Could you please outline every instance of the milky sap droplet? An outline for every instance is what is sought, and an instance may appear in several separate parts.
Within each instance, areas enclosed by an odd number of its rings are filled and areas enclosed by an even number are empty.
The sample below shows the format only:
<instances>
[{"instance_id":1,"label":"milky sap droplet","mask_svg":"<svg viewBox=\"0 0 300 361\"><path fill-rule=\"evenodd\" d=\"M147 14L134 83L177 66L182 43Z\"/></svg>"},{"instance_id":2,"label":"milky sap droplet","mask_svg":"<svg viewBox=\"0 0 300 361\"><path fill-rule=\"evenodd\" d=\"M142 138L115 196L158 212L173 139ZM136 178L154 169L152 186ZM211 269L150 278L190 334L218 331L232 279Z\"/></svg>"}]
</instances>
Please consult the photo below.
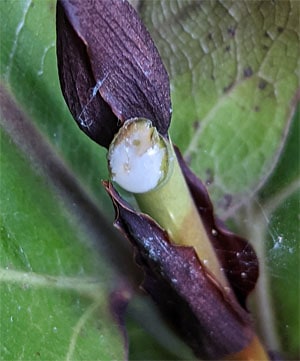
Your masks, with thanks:
<instances>
[{"instance_id":1,"label":"milky sap droplet","mask_svg":"<svg viewBox=\"0 0 300 361\"><path fill-rule=\"evenodd\" d=\"M164 176L164 165L166 161L167 153L166 145L158 133L155 127L153 127L150 120L139 118L127 120L114 139L109 149L108 158L110 172L113 181L120 185L124 189L133 193L145 193L155 188Z\"/></svg>"}]
</instances>

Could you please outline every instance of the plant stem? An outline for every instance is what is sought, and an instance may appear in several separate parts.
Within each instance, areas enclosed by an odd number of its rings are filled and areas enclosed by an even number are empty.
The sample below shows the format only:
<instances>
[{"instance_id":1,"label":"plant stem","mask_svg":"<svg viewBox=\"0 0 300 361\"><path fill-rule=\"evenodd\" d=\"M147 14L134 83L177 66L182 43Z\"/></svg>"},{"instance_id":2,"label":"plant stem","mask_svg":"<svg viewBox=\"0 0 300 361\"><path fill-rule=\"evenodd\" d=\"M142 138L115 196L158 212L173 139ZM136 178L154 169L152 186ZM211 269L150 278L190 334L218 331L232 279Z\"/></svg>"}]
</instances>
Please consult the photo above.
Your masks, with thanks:
<instances>
[{"instance_id":1,"label":"plant stem","mask_svg":"<svg viewBox=\"0 0 300 361\"><path fill-rule=\"evenodd\" d=\"M115 137L109 149L108 158L110 172L113 180L128 191L133 193L142 212L151 216L160 226L166 230L172 242L179 245L194 247L199 259L206 268L222 286L229 289L229 285L205 229L184 178L171 142L160 135L149 120L141 118L134 118L126 121Z\"/></svg>"},{"instance_id":2,"label":"plant stem","mask_svg":"<svg viewBox=\"0 0 300 361\"><path fill-rule=\"evenodd\" d=\"M193 247L201 262L225 290L231 290L217 257L191 195L183 175L171 142L159 135L155 128L149 120L137 118L126 121L121 129L114 139L110 147L108 157L109 166L112 177L117 183L127 190L133 193L142 212L151 216L168 234L172 242L179 245ZM241 352L227 356L226 360L269 360L268 356L255 334L252 340Z\"/></svg>"},{"instance_id":3,"label":"plant stem","mask_svg":"<svg viewBox=\"0 0 300 361\"><path fill-rule=\"evenodd\" d=\"M186 183L172 146L170 145L172 157L169 156L169 172L163 183L151 191L141 194L134 195L141 210L155 219L168 233L171 240L178 245L193 246L200 260L206 267L224 287L228 287L228 284L214 250L195 205Z\"/></svg>"}]
</instances>

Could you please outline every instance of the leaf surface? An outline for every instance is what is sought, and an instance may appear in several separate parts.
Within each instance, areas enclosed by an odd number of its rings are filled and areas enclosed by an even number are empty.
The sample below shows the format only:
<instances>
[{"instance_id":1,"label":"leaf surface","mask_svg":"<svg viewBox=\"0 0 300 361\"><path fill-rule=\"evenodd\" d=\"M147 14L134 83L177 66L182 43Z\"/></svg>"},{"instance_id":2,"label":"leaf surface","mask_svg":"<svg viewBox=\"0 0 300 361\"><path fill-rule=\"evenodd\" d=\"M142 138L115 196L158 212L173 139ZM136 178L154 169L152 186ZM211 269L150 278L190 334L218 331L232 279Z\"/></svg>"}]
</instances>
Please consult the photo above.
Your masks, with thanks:
<instances>
[{"instance_id":1,"label":"leaf surface","mask_svg":"<svg viewBox=\"0 0 300 361\"><path fill-rule=\"evenodd\" d=\"M1 298L1 327L6 329L2 336L1 358L7 360L32 360L36 359L51 360L64 359L68 360L87 359L122 359L125 353L122 336L110 312L109 296L110 288L108 281L112 279L112 272L104 262L100 263L101 254L94 251L92 245L87 242L86 237L81 228L77 226L75 218L52 190L46 180L32 168L32 166L7 135L1 131L1 189L6 191L1 194L1 241L0 276Z\"/></svg>"},{"instance_id":2,"label":"leaf surface","mask_svg":"<svg viewBox=\"0 0 300 361\"><path fill-rule=\"evenodd\" d=\"M254 298L256 321L268 348L282 352L286 357L299 358L299 317L294 317L299 311L299 281L296 275L299 269L299 242L297 212L299 208L299 114L294 111L299 99L299 1L289 1L274 3L269 2L217 1L213 2L181 1L164 1L157 3L140 1L139 10L153 37L170 75L173 112L171 127L171 137L180 148L193 169L206 184L220 218L233 220L236 230L249 239L258 253L260 264L260 279Z\"/></svg>"},{"instance_id":3,"label":"leaf surface","mask_svg":"<svg viewBox=\"0 0 300 361\"><path fill-rule=\"evenodd\" d=\"M142 1L139 9L154 39L169 72L171 82L173 109L171 133L174 143L178 145L193 169L209 186L210 193L219 206L219 213L252 194L270 174L282 148L283 141L288 131L295 104L294 98L299 87L299 1L286 1L277 3L253 1L214 1L163 1L158 3Z\"/></svg>"},{"instance_id":4,"label":"leaf surface","mask_svg":"<svg viewBox=\"0 0 300 361\"><path fill-rule=\"evenodd\" d=\"M299 15L299 1L269 2L253 2L235 1L201 2L201 11L197 11L197 2L172 2L135 2L162 56L171 78L173 114L171 133L173 139L185 153L193 168L209 186L209 191L216 202L219 215L226 217L233 216L236 227L251 240L260 256L262 281L255 298L257 304L255 315L265 340L271 349L285 351L288 357L299 358L299 320L295 316L299 303L299 287L297 271L299 267L299 242L297 218L299 169L297 165L297 156L299 148L299 114L291 128L289 120L294 108L293 98L299 83L299 36L296 32ZM93 344L108 346L120 354L112 356L121 359L124 351L120 334L101 309L106 311L111 269L123 263L110 259L103 275L104 293L100 308L92 302L97 293L103 258L83 242L88 236L78 229L78 219L59 203L58 196L52 189L54 182L36 165L32 168L32 153L20 142L14 147L15 138L1 135L1 157L9 159L5 174L1 162L1 202L1 238L1 263L5 272L1 273L4 310L1 314L1 324L9 329L5 343L5 359L35 359L58 359L58 354L66 356L73 330L86 330L73 339L84 359L100 359L99 353L93 358ZM55 52L55 1L29 1L0 2L1 32L6 36L2 39L0 52L1 82L7 86L18 104L42 135L41 139L46 141L78 182L83 193L93 198L106 217L112 220L113 215L110 201L100 185L100 179L107 179L105 152L81 133L77 128L62 98L58 81ZM106 249L115 243L115 234L103 239L102 234L110 234L97 217L88 217L89 212L79 213L81 221L90 221L98 231L95 239ZM148 345L149 334L132 335L132 344L138 339L140 349L132 357L145 360L143 344ZM155 318L150 318L144 327L154 329L161 346L167 344ZM42 241L51 237L59 252L60 264L52 248L48 249ZM31 275L31 285L27 294L23 275ZM84 282L81 296L81 280L96 279L97 288ZM274 207L267 207L282 194L289 194ZM103 319L105 333L99 340L99 319ZM280 151L287 148L273 178ZM37 348L39 339L44 342L45 355ZM234 212L242 200L245 205L244 211ZM19 204L22 215L16 213L11 204ZM61 278L65 281L63 289L55 286ZM256 191L265 183L261 199ZM47 346L46 341L51 339L56 348ZM60 332L64 327L69 330L63 338ZM144 315L150 309L141 302ZM128 274L126 259L122 274ZM32 263L36 268L33 273L27 266ZM75 213L83 207L74 203ZM267 219L261 210L267 209ZM85 273L79 273L82 265ZM13 241L11 229L15 230ZM10 222L10 228L3 223ZM50 163L45 159L45 167ZM53 219L50 225L49 214Z\"/></svg>"},{"instance_id":5,"label":"leaf surface","mask_svg":"<svg viewBox=\"0 0 300 361\"><path fill-rule=\"evenodd\" d=\"M85 190L106 210L105 214L109 217L109 211L113 217L113 209L107 196L99 185L101 179L107 177L107 168L104 150L92 142L79 131L71 116L62 96L59 84L55 46L55 12L56 0L40 1L29 1L5 2L0 2L1 16L1 32L6 34L4 41L1 41L1 52L0 56L1 72L1 82L7 84L22 109L26 109L26 114L53 146L60 156L72 170Z\"/></svg>"}]
</instances>

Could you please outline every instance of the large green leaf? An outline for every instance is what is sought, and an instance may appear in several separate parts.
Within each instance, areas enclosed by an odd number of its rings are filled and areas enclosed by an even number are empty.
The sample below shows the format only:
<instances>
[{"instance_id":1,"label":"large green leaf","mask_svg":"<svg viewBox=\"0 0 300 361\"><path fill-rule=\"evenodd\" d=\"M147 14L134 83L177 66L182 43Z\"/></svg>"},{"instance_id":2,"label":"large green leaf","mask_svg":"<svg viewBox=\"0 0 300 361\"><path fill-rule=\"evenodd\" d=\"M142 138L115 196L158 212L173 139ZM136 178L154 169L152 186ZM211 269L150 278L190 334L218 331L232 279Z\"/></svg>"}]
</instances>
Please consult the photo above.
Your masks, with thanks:
<instances>
[{"instance_id":1,"label":"large green leaf","mask_svg":"<svg viewBox=\"0 0 300 361\"><path fill-rule=\"evenodd\" d=\"M228 207L228 199L231 205L252 194L270 173L282 147L283 140L288 130L295 103L294 99L299 83L299 1L280 1L275 3L256 1L175 1L171 0L158 2L150 1L141 2L140 8L144 20L151 32L169 71L172 85L173 113L171 134L175 143L179 145L193 168L209 185L210 193L220 206Z\"/></svg>"},{"instance_id":2,"label":"large green leaf","mask_svg":"<svg viewBox=\"0 0 300 361\"><path fill-rule=\"evenodd\" d=\"M191 166L206 182L210 193L218 207L216 212L225 219L232 218L237 230L248 238L256 248L260 261L260 279L254 295L253 306L256 310L256 321L263 338L270 349L279 350L290 357L299 357L300 293L298 276L300 267L299 228L298 216L299 208L299 113L295 113L295 107L299 98L299 15L300 3L296 1L277 2L209 1L174 1L146 2L140 3L140 11L154 38L169 71L172 86L173 114L171 134L175 143L179 144Z\"/></svg>"},{"instance_id":3,"label":"large green leaf","mask_svg":"<svg viewBox=\"0 0 300 361\"><path fill-rule=\"evenodd\" d=\"M102 204L106 211L112 215L112 208L109 201L100 184L100 180L107 177L107 171L104 150L92 142L79 131L66 106L60 90L56 64L55 39L55 11L56 5L54 0L36 1L0 1L1 19L1 33L6 35L1 42L1 80L7 83L20 104L26 109L26 113L55 147L67 163L71 164L72 169L85 188L98 202Z\"/></svg>"},{"instance_id":4,"label":"large green leaf","mask_svg":"<svg viewBox=\"0 0 300 361\"><path fill-rule=\"evenodd\" d=\"M265 342L271 350L279 350L288 357L299 358L299 336L300 316L299 312L300 296L299 274L300 262L299 221L298 222L300 187L300 164L297 155L299 151L300 132L299 109L294 117L283 152L272 175L262 189L248 202L240 208L238 213L233 216L234 221L239 232L249 239L256 249L260 262L260 277L251 301L251 305L254 310L257 326Z\"/></svg>"},{"instance_id":5,"label":"large green leaf","mask_svg":"<svg viewBox=\"0 0 300 361\"><path fill-rule=\"evenodd\" d=\"M108 280L112 280L112 271L102 259L100 264L101 255L88 242L87 236L75 221L52 189L46 179L35 171L26 155L21 153L7 135L2 132L1 139L1 232L0 272L1 292L1 360L28 360L39 359L56 360L65 358L69 360L84 359L120 359L124 356L123 340L110 312Z\"/></svg>"},{"instance_id":6,"label":"large green leaf","mask_svg":"<svg viewBox=\"0 0 300 361\"><path fill-rule=\"evenodd\" d=\"M1 51L1 82L3 89L1 103L8 98L13 106L2 111L1 162L1 329L5 328L5 338L1 333L1 359L121 359L124 355L123 339L109 312L109 293L117 287L120 276L132 279L131 258L120 259L120 240L106 224L105 218L112 220L112 207L99 182L107 176L105 152L79 131L62 98L58 81L55 54L55 1L0 1ZM172 89L173 113L171 136L184 152L192 167L208 184L219 214L225 219L232 219L236 227L250 238L260 255L261 280L253 299L256 321L266 343L274 350L286 352L287 357L298 358L299 302L299 238L298 234L299 164L297 157L299 150L299 119L291 120L296 102L295 95L299 86L299 1L264 2L232 1L172 1L134 1L153 36L170 74ZM169 359L190 357L184 349L181 354L174 345L176 341L166 329L160 326L161 321L148 303L137 297L130 309L128 325L131 342L130 354L133 359Z\"/></svg>"},{"instance_id":7,"label":"large green leaf","mask_svg":"<svg viewBox=\"0 0 300 361\"><path fill-rule=\"evenodd\" d=\"M299 150L300 138L299 108L295 115L283 153L271 177L259 193L257 199L251 204L247 206L252 208L249 213L248 222L252 220L256 231L250 226L246 227L248 235L256 246L261 260L262 275L255 295L260 326L268 344L274 349L281 349L289 352L295 358L299 357L300 315L299 311L300 297L299 271L300 265L299 221L300 197L300 173Z\"/></svg>"}]
</instances>

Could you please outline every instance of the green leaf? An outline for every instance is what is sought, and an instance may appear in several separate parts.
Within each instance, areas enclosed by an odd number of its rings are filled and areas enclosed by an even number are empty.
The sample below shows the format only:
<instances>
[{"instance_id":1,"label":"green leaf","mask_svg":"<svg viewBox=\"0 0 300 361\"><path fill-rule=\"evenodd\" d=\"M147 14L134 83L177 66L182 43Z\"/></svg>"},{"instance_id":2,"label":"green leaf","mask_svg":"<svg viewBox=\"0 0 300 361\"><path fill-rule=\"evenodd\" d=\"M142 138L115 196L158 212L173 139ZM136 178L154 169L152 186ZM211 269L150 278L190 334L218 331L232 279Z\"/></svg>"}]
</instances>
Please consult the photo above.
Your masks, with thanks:
<instances>
[{"instance_id":1,"label":"green leaf","mask_svg":"<svg viewBox=\"0 0 300 361\"><path fill-rule=\"evenodd\" d=\"M288 131L295 104L293 100L299 85L299 6L298 1L270 2L225 1L205 2L171 0L159 2L142 2L140 7L143 18L151 32L169 71L172 87L173 114L171 133L174 143L180 146L191 166L209 185L210 192L217 204L227 207L229 198L232 205L251 195L270 173L281 149L283 139Z\"/></svg>"},{"instance_id":2,"label":"green leaf","mask_svg":"<svg viewBox=\"0 0 300 361\"><path fill-rule=\"evenodd\" d=\"M259 239L252 241L256 244L260 258L264 260L263 267L264 273L257 288L256 297L257 305L268 304L267 312L260 311L258 314L261 319L259 323L266 340L274 348L277 344L277 349L281 349L296 359L299 355L299 344L300 316L299 312L300 298L299 270L300 266L299 221L300 195L300 167L299 158L295 155L299 154L300 134L299 112L300 108L296 111L284 150L274 171L267 183L259 193L253 219L257 227ZM265 292L266 287L271 293ZM259 240L263 241L258 244Z\"/></svg>"},{"instance_id":3,"label":"green leaf","mask_svg":"<svg viewBox=\"0 0 300 361\"><path fill-rule=\"evenodd\" d=\"M296 155L299 151L300 134L299 107L294 116L290 130L282 153L272 174L262 189L256 194L235 213L231 217L235 225L235 229L250 241L256 250L260 263L260 276L255 290L251 298L251 306L258 331L269 349L281 352L283 356L293 359L298 359L300 353L299 342L300 316L299 312L300 296L299 271L300 263L299 222L300 170L300 164Z\"/></svg>"},{"instance_id":4,"label":"green leaf","mask_svg":"<svg viewBox=\"0 0 300 361\"><path fill-rule=\"evenodd\" d=\"M55 38L55 16L56 0L37 1L1 1L0 6L1 33L5 34L5 41L1 42L1 80L8 85L12 92L31 120L48 139L60 155L70 166L80 181L85 190L105 208L107 214L111 219L113 212L109 199L100 185L100 180L107 177L107 168L105 158L105 151L82 134L72 118L61 94L59 83L56 63Z\"/></svg>"},{"instance_id":5,"label":"green leaf","mask_svg":"<svg viewBox=\"0 0 300 361\"><path fill-rule=\"evenodd\" d=\"M1 136L1 188L6 190L1 195L1 281L2 300L1 327L7 328L1 359L102 359L121 359L125 356L124 340L110 312L109 295L115 286L114 268L106 260L108 252L95 252L95 242L111 244L111 239L117 236L109 231L102 216L89 199L90 195L112 215L112 208L100 185L101 175L105 177L107 165L103 161L104 153L78 130L71 117L61 95L58 79L55 54L55 1L4 1L0 3L1 22L1 33L5 33L5 39L1 43L1 83L10 89L8 93L1 88L1 103L12 100L1 118L1 124L8 133ZM68 169L69 164L73 170L71 174ZM76 183L76 178L81 181L80 185Z\"/></svg>"},{"instance_id":6,"label":"green leaf","mask_svg":"<svg viewBox=\"0 0 300 361\"><path fill-rule=\"evenodd\" d=\"M287 357L298 358L300 353L299 344L299 300L300 288L298 277L299 269L299 224L298 219L300 182L299 177L299 113L295 113L299 89L299 2L293 1L277 2L217 1L213 2L177 1L141 2L139 9L152 34L169 71L172 87L173 115L171 133L174 142L180 146L195 172L206 182L210 193L218 207L216 211L224 219L233 220L236 230L250 240L257 250L260 261L260 278L253 301L254 316L260 333L268 348L282 353Z\"/></svg>"},{"instance_id":7,"label":"green leaf","mask_svg":"<svg viewBox=\"0 0 300 361\"><path fill-rule=\"evenodd\" d=\"M36 359L53 360L65 359L69 360L86 359L121 359L124 355L123 341L119 331L109 311L109 281L112 276L112 271L104 261L100 262L101 254L95 251L80 227L76 223L74 217L50 187L46 179L33 168L29 160L19 150L10 138L2 130L1 139L1 226L0 276L1 298L1 327L6 329L2 336L1 360L32 360Z\"/></svg>"},{"instance_id":8,"label":"green leaf","mask_svg":"<svg viewBox=\"0 0 300 361\"><path fill-rule=\"evenodd\" d=\"M123 339L109 312L109 294L116 287L120 274L132 278L130 258L120 259L123 253L117 236L107 226L104 218L113 219L112 207L99 182L107 177L106 152L79 131L62 98L58 81L55 53L55 0L4 1L0 2L1 49L0 54L1 86L5 86L18 111L2 117L1 125L4 129L1 138L1 250L0 254L1 308L1 325L6 331L1 340L1 360L54 359L122 359L124 355ZM231 1L200 2L172 1L134 1L153 36L169 72L172 85L173 114L171 136L185 153L193 168L208 184L219 214L225 219L232 217L236 226L251 238L260 256L262 277L254 299L256 320L266 343L275 351L285 351L287 357L299 358L299 320L296 316L299 303L299 243L297 215L299 192L299 164L296 156L299 150L298 118L291 123L299 80L299 36L298 32L299 1L265 2ZM143 323L144 314L151 315L152 307L137 298L138 311L133 307L128 323L131 340L131 357L135 359L156 358L172 358L176 342L160 324L162 320L152 317ZM45 144L51 155L43 159ZM39 136L32 137L30 124ZM184 350L180 358L188 359ZM277 161L283 149L282 161ZM149 333L159 340L149 339ZM75 188L74 199L70 195Z\"/></svg>"},{"instance_id":9,"label":"green leaf","mask_svg":"<svg viewBox=\"0 0 300 361\"><path fill-rule=\"evenodd\" d=\"M106 155L104 151L81 132L70 115L60 91L55 56L55 1L0 1L0 15L1 33L5 33L5 39L1 43L1 82L0 86L1 116L1 156L1 190L5 188L5 195L1 192L1 320L1 328L7 329L1 352L1 360L54 359L81 359L98 360L123 359L126 352L122 335L110 313L109 295L117 286L118 279L131 273L132 257L116 233L106 223L104 217L113 219L113 210L110 200L102 188L100 180L107 177Z\"/></svg>"}]
</instances>

